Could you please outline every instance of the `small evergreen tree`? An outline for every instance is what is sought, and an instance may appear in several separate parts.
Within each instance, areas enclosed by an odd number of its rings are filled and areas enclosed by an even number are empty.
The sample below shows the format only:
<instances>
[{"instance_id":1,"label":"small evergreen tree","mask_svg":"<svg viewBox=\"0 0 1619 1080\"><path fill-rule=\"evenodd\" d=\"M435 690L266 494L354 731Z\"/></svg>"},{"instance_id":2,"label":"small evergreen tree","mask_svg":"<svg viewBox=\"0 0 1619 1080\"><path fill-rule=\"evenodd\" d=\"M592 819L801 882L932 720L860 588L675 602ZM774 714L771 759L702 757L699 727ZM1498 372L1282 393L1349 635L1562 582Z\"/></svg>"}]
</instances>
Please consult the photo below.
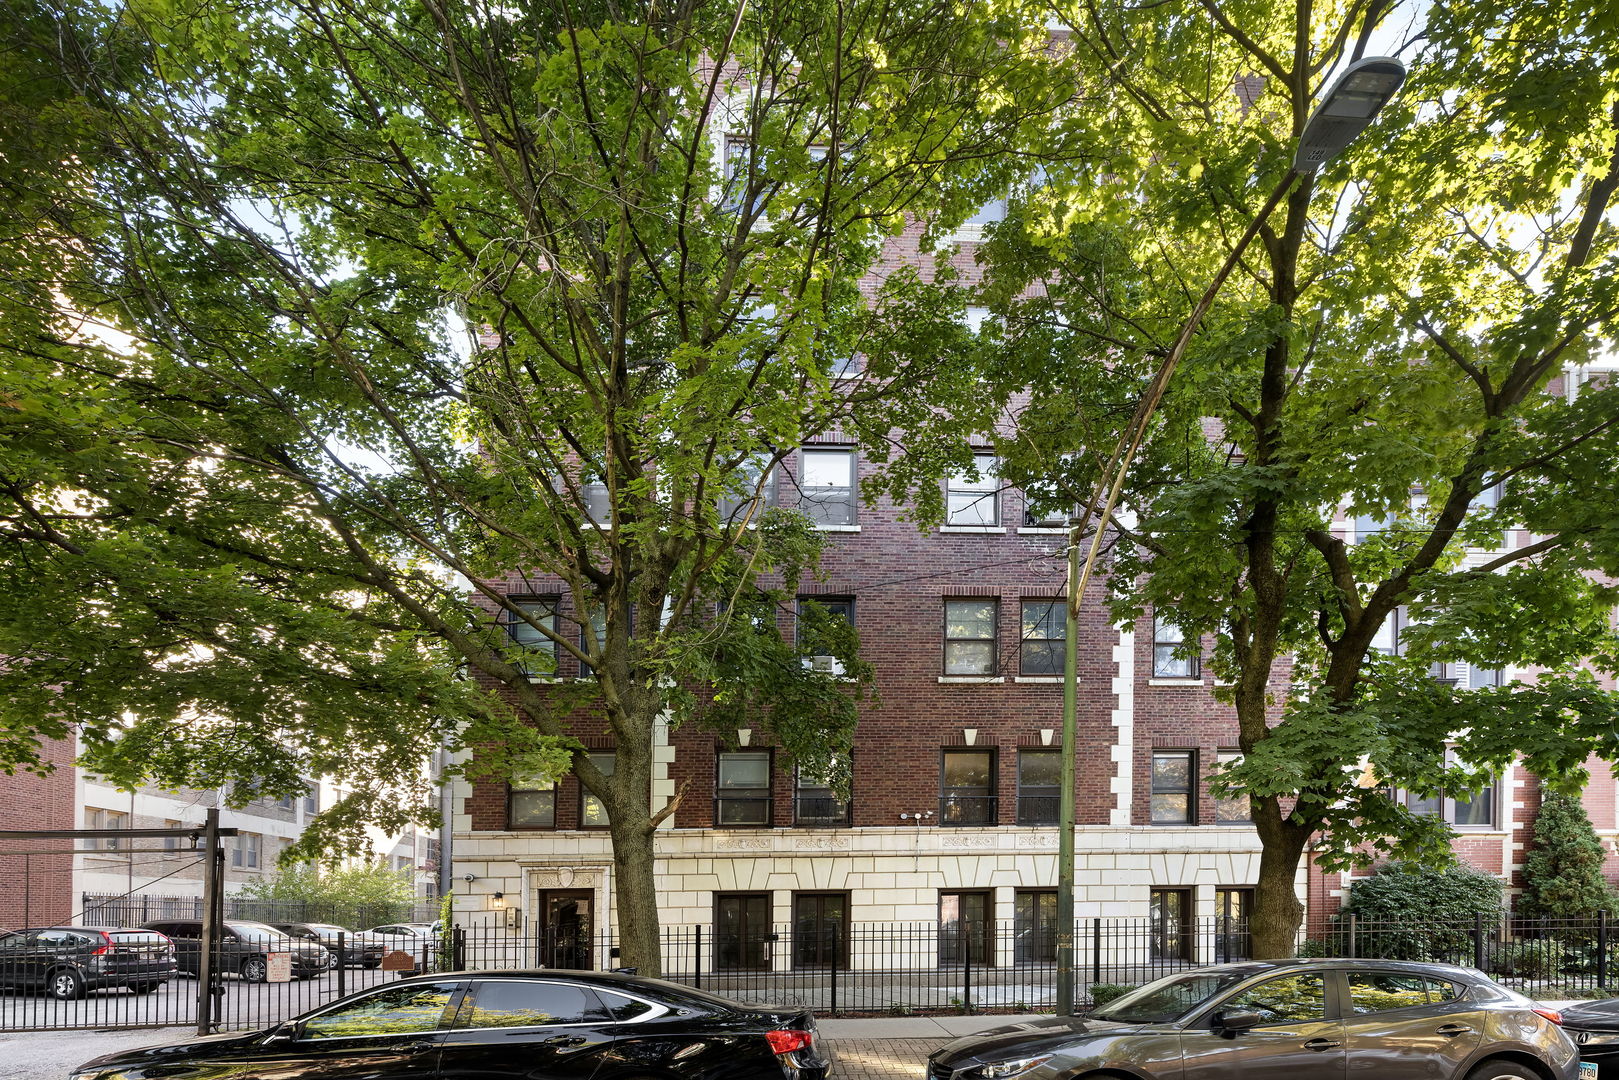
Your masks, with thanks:
<instances>
[{"instance_id":1,"label":"small evergreen tree","mask_svg":"<svg viewBox=\"0 0 1619 1080\"><path fill-rule=\"evenodd\" d=\"M1579 798L1554 792L1546 795L1535 821L1533 846L1523 868L1527 885L1517 907L1524 916L1558 919L1593 919L1599 910L1619 911L1619 897L1602 873L1606 852Z\"/></svg>"}]
</instances>

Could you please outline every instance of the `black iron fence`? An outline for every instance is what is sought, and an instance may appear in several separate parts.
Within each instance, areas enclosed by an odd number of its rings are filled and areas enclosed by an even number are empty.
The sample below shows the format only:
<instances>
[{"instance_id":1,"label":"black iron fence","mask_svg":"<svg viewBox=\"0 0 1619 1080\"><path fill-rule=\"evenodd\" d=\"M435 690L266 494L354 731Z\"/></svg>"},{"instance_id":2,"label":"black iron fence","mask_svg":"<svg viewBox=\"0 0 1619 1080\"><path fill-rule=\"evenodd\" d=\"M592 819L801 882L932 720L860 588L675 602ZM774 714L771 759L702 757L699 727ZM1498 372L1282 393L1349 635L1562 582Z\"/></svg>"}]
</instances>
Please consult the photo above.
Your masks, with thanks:
<instances>
[{"instance_id":1,"label":"black iron fence","mask_svg":"<svg viewBox=\"0 0 1619 1080\"><path fill-rule=\"evenodd\" d=\"M1056 926L1048 919L1005 922L854 923L825 919L736 934L705 925L664 928L661 960L664 977L745 1002L809 1007L824 1015L904 1015L917 1012L1050 1011L1055 1007ZM238 942L218 954L213 1014L223 1030L263 1027L410 971L540 968L612 969L624 963L614 936L577 927L506 926L506 916L491 912L487 921L429 936L377 939L343 936L315 963L308 944L283 941L257 953ZM1475 967L1539 997L1570 997L1609 986L1619 972L1619 950L1606 915L1589 920L1533 921L1506 915L1451 923L1374 923L1346 918L1301 941L1300 954L1440 961ZM76 994L54 996L44 972L27 975L0 951L0 1030L195 1025L201 987L193 976L199 958L180 941L179 973L166 981L82 986ZM1074 939L1076 975L1081 1005L1097 984L1135 985L1187 968L1246 958L1250 937L1241 919L1172 919L1078 919Z\"/></svg>"}]
</instances>

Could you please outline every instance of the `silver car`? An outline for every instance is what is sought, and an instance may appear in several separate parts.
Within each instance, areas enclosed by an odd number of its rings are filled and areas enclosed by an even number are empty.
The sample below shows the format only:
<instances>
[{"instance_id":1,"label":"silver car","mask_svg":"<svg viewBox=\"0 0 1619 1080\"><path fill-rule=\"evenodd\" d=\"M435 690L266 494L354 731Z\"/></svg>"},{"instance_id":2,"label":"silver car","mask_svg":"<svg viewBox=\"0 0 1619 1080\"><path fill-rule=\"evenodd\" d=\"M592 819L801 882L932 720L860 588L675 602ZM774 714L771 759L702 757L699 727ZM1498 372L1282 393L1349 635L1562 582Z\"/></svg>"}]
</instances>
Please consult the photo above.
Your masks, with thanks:
<instances>
[{"instance_id":1,"label":"silver car","mask_svg":"<svg viewBox=\"0 0 1619 1080\"><path fill-rule=\"evenodd\" d=\"M1594 1067L1584 1064L1555 1014L1474 970L1454 966L1393 961L1328 959L1227 964L1187 971L1150 983L1080 1018L1056 1018L1007 1026L950 1042L928 1058L928 1080L1279 1080L1595 1080Z\"/></svg>"}]
</instances>

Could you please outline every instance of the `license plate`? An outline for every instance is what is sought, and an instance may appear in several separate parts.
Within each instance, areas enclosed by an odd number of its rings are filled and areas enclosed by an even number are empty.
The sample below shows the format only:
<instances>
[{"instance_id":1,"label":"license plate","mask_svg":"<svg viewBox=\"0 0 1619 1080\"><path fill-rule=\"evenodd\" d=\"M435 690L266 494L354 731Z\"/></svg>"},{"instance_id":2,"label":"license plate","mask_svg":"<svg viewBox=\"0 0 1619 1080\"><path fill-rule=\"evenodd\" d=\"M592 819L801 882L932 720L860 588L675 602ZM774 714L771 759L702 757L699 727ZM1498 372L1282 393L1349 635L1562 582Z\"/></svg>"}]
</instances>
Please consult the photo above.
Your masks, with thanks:
<instances>
[{"instance_id":1,"label":"license plate","mask_svg":"<svg viewBox=\"0 0 1619 1080\"><path fill-rule=\"evenodd\" d=\"M1598 1080L1599 1073L1598 1064L1591 1062L1580 1062L1579 1067L1578 1080Z\"/></svg>"}]
</instances>

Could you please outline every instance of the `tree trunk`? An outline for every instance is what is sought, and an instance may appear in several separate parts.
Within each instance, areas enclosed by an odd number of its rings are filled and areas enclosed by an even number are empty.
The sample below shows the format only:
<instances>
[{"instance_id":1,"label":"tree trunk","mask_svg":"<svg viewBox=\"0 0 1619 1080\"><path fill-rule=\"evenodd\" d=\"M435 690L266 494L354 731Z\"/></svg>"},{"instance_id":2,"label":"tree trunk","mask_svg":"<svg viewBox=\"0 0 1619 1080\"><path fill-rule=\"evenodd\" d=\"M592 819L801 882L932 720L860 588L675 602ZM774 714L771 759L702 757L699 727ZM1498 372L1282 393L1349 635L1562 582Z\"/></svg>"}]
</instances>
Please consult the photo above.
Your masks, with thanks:
<instances>
[{"instance_id":1,"label":"tree trunk","mask_svg":"<svg viewBox=\"0 0 1619 1080\"><path fill-rule=\"evenodd\" d=\"M619 965L637 968L639 975L661 977L661 941L654 872L655 840L649 816L643 808L638 812L611 816L610 827L613 845L617 940L620 950Z\"/></svg>"},{"instance_id":2,"label":"tree trunk","mask_svg":"<svg viewBox=\"0 0 1619 1080\"><path fill-rule=\"evenodd\" d=\"M1300 861L1312 830L1287 822L1276 799L1254 799L1256 825L1261 836L1262 848L1253 909L1250 920L1251 954L1253 959L1280 959L1295 956L1299 930L1303 920L1304 906L1297 896L1295 881Z\"/></svg>"}]
</instances>

